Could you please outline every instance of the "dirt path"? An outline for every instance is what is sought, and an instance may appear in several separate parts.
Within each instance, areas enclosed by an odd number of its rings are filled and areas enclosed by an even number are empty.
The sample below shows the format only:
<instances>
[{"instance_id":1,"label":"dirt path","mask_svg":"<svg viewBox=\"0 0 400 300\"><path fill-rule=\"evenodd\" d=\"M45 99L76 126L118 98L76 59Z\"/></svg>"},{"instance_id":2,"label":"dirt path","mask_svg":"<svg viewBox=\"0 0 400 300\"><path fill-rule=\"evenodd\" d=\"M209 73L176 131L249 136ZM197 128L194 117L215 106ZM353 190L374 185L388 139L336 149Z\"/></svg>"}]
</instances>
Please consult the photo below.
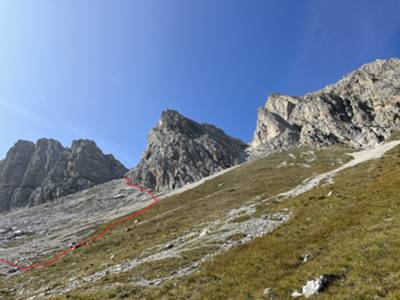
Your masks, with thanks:
<instances>
[{"instance_id":1,"label":"dirt path","mask_svg":"<svg viewBox=\"0 0 400 300\"><path fill-rule=\"evenodd\" d=\"M314 188L319 185L323 181L327 181L332 180L332 178L336 176L336 174L344 170L365 162L370 160L377 159L383 156L386 152L391 150L400 144L400 141L392 141L384 144L380 144L373 148L353 153L348 153L354 158L351 161L334 170L318 175L312 178L308 179L302 184L298 186L293 189L278 195L279 198L284 198L295 197L308 191Z\"/></svg>"}]
</instances>

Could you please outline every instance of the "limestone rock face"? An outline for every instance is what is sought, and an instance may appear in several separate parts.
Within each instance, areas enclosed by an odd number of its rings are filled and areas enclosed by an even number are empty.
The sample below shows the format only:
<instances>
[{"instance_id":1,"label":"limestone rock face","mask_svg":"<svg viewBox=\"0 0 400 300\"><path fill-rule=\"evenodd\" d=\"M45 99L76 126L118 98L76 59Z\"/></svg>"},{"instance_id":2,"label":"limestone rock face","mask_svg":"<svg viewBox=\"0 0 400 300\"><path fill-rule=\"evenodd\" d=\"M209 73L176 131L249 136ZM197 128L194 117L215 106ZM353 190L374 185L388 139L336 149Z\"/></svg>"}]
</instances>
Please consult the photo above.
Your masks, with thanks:
<instances>
[{"instance_id":1,"label":"limestone rock face","mask_svg":"<svg viewBox=\"0 0 400 300\"><path fill-rule=\"evenodd\" d=\"M389 137L392 131L400 129L400 59L390 59L388 60L379 60L363 66L359 69L345 76L342 80L319 91L307 94L301 97L293 97L276 94L271 95L267 101L265 107L259 109L256 130L249 151L251 157L257 157L277 150L284 149L300 145L319 146L325 146L338 143L357 148L362 148L375 145Z\"/></svg>"},{"instance_id":2,"label":"limestone rock face","mask_svg":"<svg viewBox=\"0 0 400 300\"><path fill-rule=\"evenodd\" d=\"M36 144L28 141L18 141L9 151L5 159L0 162L0 210L7 210L19 207L33 206L68 194L73 193L116 178L122 177L127 170L124 166L110 155L104 155L94 142L87 140L74 141L71 148L65 148L57 141L50 139L39 139Z\"/></svg>"},{"instance_id":3,"label":"limestone rock face","mask_svg":"<svg viewBox=\"0 0 400 300\"><path fill-rule=\"evenodd\" d=\"M206 124L200 124L191 120L172 110L168 110L163 112L160 120L158 124L150 133L148 137L148 145L137 167L131 170L127 175L136 182L155 190L165 191L180 187L187 183L191 183L216 172L242 162L246 159L245 149L248 147L243 142L227 135L220 129L212 125Z\"/></svg>"}]
</instances>

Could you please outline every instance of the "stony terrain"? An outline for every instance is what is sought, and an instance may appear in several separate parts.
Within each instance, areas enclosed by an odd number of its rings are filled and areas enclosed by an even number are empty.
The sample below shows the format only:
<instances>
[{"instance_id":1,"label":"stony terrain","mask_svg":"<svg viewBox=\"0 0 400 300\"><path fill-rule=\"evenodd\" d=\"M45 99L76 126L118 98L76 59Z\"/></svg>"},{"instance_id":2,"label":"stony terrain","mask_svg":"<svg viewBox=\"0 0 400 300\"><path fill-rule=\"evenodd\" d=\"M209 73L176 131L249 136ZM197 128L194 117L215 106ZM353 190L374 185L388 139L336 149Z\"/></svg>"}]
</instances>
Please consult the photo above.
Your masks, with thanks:
<instances>
[{"instance_id":1,"label":"stony terrain","mask_svg":"<svg viewBox=\"0 0 400 300\"><path fill-rule=\"evenodd\" d=\"M75 192L89 188L97 184L106 182L117 178L121 178L127 169L111 155L105 155L96 145L93 141L85 140L78 140L73 142L71 148L65 148L57 141L50 139L39 139L36 144L28 141L18 141L9 151L6 157L0 164L0 211L20 207L34 206Z\"/></svg>"},{"instance_id":2,"label":"stony terrain","mask_svg":"<svg viewBox=\"0 0 400 300\"><path fill-rule=\"evenodd\" d=\"M391 59L387 60L379 60L365 65L344 77L342 80L319 91L307 94L301 97L296 97L274 94L269 97L264 107L258 110L257 126L250 149L251 156L255 157L279 150L286 149L300 145L323 146L341 143L356 148L361 148L373 146L389 137L392 132L399 129L400 123L400 59Z\"/></svg>"},{"instance_id":3,"label":"stony terrain","mask_svg":"<svg viewBox=\"0 0 400 300\"><path fill-rule=\"evenodd\" d=\"M33 207L17 209L0 216L0 257L24 266L28 266L43 259L56 251L60 251L83 239L93 235L99 225L127 214L151 203L152 199L146 194L138 191L127 185L124 179L111 181L107 183L98 185L92 188ZM10 266L0 263L0 271L6 272L10 271Z\"/></svg>"},{"instance_id":4,"label":"stony terrain","mask_svg":"<svg viewBox=\"0 0 400 300\"><path fill-rule=\"evenodd\" d=\"M134 181L154 190L163 190L163 191L175 189L189 183L197 181L220 170L224 169L245 161L246 157L245 150L248 147L241 141L228 136L221 130L212 125L206 124L200 124L187 118L172 109L162 112L161 119L158 124L150 133L148 137L148 145L138 166L128 173L128 177L132 178Z\"/></svg>"},{"instance_id":5,"label":"stony terrain","mask_svg":"<svg viewBox=\"0 0 400 300\"><path fill-rule=\"evenodd\" d=\"M20 283L12 285L18 288L11 292L18 298L23 298L30 294L35 299L68 293L82 288L86 289L93 285L106 287L102 282L112 276L127 276L132 285L147 287L155 286L185 277L199 270L204 264L227 251L248 243L275 230L291 218L291 212L287 209L258 213L258 205L272 201L274 195L298 184L323 166L322 170L336 166L340 166L345 159L340 151L326 159L324 155L307 150L296 154L281 154L276 157L270 157L261 163L240 166L211 176L205 179L202 184L194 184L163 195L161 203L147 214L135 221L123 225L93 244L77 249L52 267L41 270L11 273L8 282L15 280ZM27 263L58 251L68 245L101 229L97 221L104 222L147 204L149 199L125 188L122 181L114 181L38 207L17 210L3 216L0 226L4 228L1 255L6 258ZM154 276L146 271L151 265L166 266L167 272L162 271L159 276ZM282 169L281 176L275 176L278 166L289 160L288 166ZM60 283L42 283L41 276L50 277ZM233 178L238 177L246 182L240 187L236 187ZM66 269L64 263L70 266L68 274L52 274ZM256 174L261 180L256 184L252 179ZM291 170L297 170L289 176L284 169ZM252 188L247 184L250 179L255 184ZM42 223L45 216L55 216ZM83 221L78 225L73 223L78 219ZM262 170L266 170L264 175L258 174ZM4 275L10 270L5 267ZM38 282L41 288L34 288ZM285 177L285 187L281 184ZM22 279L29 275L28 281ZM118 286L111 283L110 288Z\"/></svg>"},{"instance_id":6,"label":"stony terrain","mask_svg":"<svg viewBox=\"0 0 400 300\"><path fill-rule=\"evenodd\" d=\"M400 143L395 141L368 150L352 153L353 159L347 162L341 151L328 149L317 152L306 150L282 153L250 164L241 166L211 177L192 189L182 188L180 192L165 194L159 208L121 228L109 233L104 239L75 250L54 267L41 270L12 273L8 280L17 280L19 286L14 291L17 298L26 298L28 294L35 300L82 290L99 293L99 286L106 292L93 299L104 299L108 289L118 289L122 283L144 288L163 287L170 282L193 276L214 260L239 247L256 243L263 237L276 231L293 218L302 218L285 202L322 186L331 191L323 197L332 197L333 183L346 169L353 168L372 159L376 160ZM96 220L106 221L147 204L149 199L137 192L125 187L122 181L117 180L70 196L66 199L42 205L43 216L50 215L58 217L43 224L31 222L34 216L40 216L39 207L17 210L5 216L1 223L4 228L11 228L15 235L3 244L2 255L9 258L25 257L24 263L29 263L31 259L38 259L26 250L34 246L35 253L48 249L44 253L49 254L57 248L64 247L69 243L93 233L99 225ZM305 286L299 291L288 290L296 296L311 295L327 288L329 278L339 279L339 275L317 274L307 281L303 279ZM241 176L237 182L252 180L256 173L261 183L254 182L252 194L245 184L235 187L233 178ZM313 260L317 254L312 251L301 258L303 265ZM34 284L51 275L51 282L60 282L51 284L42 283L35 289ZM28 231L44 230L35 240L30 238ZM70 272L54 276L54 272L63 272L63 262L70 266ZM271 176L264 189L259 190L264 175ZM72 221L77 219L82 220L81 226L75 226ZM265 287L265 293L276 292ZM95 202L92 196L101 195ZM29 281L18 279L30 276ZM34 224L35 230L26 224ZM190 201L181 201L194 196ZM282 176L275 176L278 170ZM133 245L128 241L133 238ZM223 202L217 206L216 201ZM274 179L277 185L271 184ZM210 194L208 189L215 190ZM68 280L60 280L66 276ZM99 206L92 205L99 202Z\"/></svg>"},{"instance_id":7,"label":"stony terrain","mask_svg":"<svg viewBox=\"0 0 400 300\"><path fill-rule=\"evenodd\" d=\"M336 189L332 186L345 170L353 168L370 160L376 160L400 143L394 141L371 149L350 154L354 159L347 162L346 149L325 149L317 151L304 149L272 155L264 159L237 167L213 176L199 185L194 184L192 190L185 187L173 193L163 195L160 205L142 217L121 226L94 243L75 250L52 267L33 271L10 273L0 284L0 293L7 298L9 294L18 299L42 299L58 295L70 294L69 298L94 299L106 299L118 292L117 298L156 299L167 289L188 296L181 288L192 282L190 278L202 276L197 282L209 282L206 286L214 287L213 279L203 273L204 266L214 265L214 260L219 261L236 249L249 250L273 233L291 228L298 231L299 227L293 223L292 219L310 222L289 204L301 195L323 188L323 199L336 199ZM127 187L120 179L37 207L17 210L3 216L1 220L3 243L1 255L27 264L41 257L33 255L44 251L42 257L58 251L70 243L100 230L98 220L105 222L148 204L150 199ZM333 273L315 273L285 291L297 297L323 292L344 275ZM314 246L301 257L301 266L311 264L321 256L321 249ZM261 292L267 295L274 295L279 290L274 284L272 289L267 286ZM228 265L253 270L244 262L233 262ZM198 296L208 295L200 287L195 289ZM284 237L289 241L292 235L301 239L301 235L293 233ZM54 220L42 219L50 215L55 216ZM319 203L311 200L305 207ZM170 282L180 282L173 289ZM73 223L78 219L83 221L78 225ZM175 298L178 294L170 294L169 298ZM270 248L263 256L276 249ZM35 223L36 216L43 217ZM253 257L253 264L260 259ZM227 293L225 282L223 294ZM246 254L247 259L251 259L252 255ZM292 263L285 259L281 263Z\"/></svg>"}]
</instances>

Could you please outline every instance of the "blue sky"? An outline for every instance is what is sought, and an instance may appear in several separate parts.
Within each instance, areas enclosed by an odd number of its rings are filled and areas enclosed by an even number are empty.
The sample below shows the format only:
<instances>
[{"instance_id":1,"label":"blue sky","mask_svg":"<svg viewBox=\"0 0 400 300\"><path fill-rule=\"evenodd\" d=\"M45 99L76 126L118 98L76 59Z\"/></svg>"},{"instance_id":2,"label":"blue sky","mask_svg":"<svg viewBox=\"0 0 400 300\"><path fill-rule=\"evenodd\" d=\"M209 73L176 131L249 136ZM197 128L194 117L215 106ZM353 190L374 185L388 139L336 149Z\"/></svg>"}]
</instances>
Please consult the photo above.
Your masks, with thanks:
<instances>
[{"instance_id":1,"label":"blue sky","mask_svg":"<svg viewBox=\"0 0 400 300\"><path fill-rule=\"evenodd\" d=\"M103 0L15 1L0 0L0 158L4 157L8 149L19 139L35 140L41 137L51 137L59 140L68 147L75 138L93 138L105 152L112 153L128 167L134 166L145 148L147 133L156 124L163 109L172 108L197 121L215 124L234 136L250 142L255 127L257 107L262 106L270 93L277 92L293 95L301 95L334 82L353 69L376 58L400 57L400 2L395 0L358 1L344 0L254 0L250 1L222 0Z\"/></svg>"}]
</instances>

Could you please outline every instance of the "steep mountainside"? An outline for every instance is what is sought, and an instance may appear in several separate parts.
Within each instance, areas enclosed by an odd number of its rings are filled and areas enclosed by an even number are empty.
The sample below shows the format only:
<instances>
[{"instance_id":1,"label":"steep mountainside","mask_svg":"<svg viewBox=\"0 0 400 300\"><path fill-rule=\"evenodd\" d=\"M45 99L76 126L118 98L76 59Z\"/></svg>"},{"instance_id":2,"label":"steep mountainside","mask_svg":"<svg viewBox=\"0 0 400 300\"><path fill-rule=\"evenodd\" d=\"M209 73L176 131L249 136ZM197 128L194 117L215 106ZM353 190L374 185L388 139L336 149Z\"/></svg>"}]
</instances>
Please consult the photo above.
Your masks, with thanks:
<instances>
[{"instance_id":1,"label":"steep mountainside","mask_svg":"<svg viewBox=\"0 0 400 300\"><path fill-rule=\"evenodd\" d=\"M148 188L159 190L168 190L176 188L188 183L193 182L218 171L227 168L244 161L246 157L245 150L247 145L242 142L227 135L221 130L212 125L206 124L200 124L193 121L172 110L167 110L162 113L161 119L156 127L152 129L148 137L148 145L138 166L129 172L128 176L138 183L141 183Z\"/></svg>"},{"instance_id":2,"label":"steep mountainside","mask_svg":"<svg viewBox=\"0 0 400 300\"><path fill-rule=\"evenodd\" d=\"M347 156L349 149L335 146L317 150L298 148L273 154L230 170L195 187L165 198L160 203L145 214L121 224L98 241L76 249L53 266L43 269L13 273L0 281L0 295L5 299L119 299L292 299L291 295L297 289L302 294L307 281L324 276L331 279L320 293L317 299L398 299L400 295L398 287L400 264L397 258L400 254L399 231L398 189L400 177L400 141L373 148ZM30 235L22 239L6 240L2 254L4 258L15 257L14 253L22 248L21 243L30 243ZM108 185L102 187L102 199L111 198L119 189ZM89 197L98 192L97 187L89 193L70 195L82 199L76 205L90 202ZM11 227L17 221L23 227L26 211L17 218L9 218ZM96 228L100 234L109 222ZM42 257L47 258L49 254L45 252Z\"/></svg>"},{"instance_id":3,"label":"steep mountainside","mask_svg":"<svg viewBox=\"0 0 400 300\"><path fill-rule=\"evenodd\" d=\"M379 60L363 66L359 69L351 73L335 84L314 93L307 94L302 97L296 97L274 94L269 97L264 108L260 108L258 113L257 126L250 149L250 153L255 156L281 149L286 149L297 145L324 146L339 143L348 145L357 148L371 146L386 139L394 130L398 130L400 126L400 59L390 59L388 60Z\"/></svg>"},{"instance_id":4,"label":"steep mountainside","mask_svg":"<svg viewBox=\"0 0 400 300\"><path fill-rule=\"evenodd\" d=\"M105 182L122 176L128 170L112 156L103 154L93 141L83 140L74 141L71 148L65 148L57 141L50 139L39 139L36 144L28 141L18 141L9 151L6 157L0 164L0 211L18 207L31 206L88 188L96 184Z\"/></svg>"},{"instance_id":5,"label":"steep mountainside","mask_svg":"<svg viewBox=\"0 0 400 300\"><path fill-rule=\"evenodd\" d=\"M242 142L228 136L214 126L196 123L171 110L163 112L159 124L149 134L149 144L138 166L127 174L142 186L163 191L176 190L156 195L163 201L153 202L141 188L136 189L122 180L114 180L39 206L8 212L0 218L0 261L6 262L0 269L0 299L286 299L314 297L320 299L400 299L399 283L400 279L400 213L399 206L400 166L399 99L400 61L393 59L371 63L348 75L340 81L317 92L300 97L272 95L264 108L260 110L256 134L250 149ZM29 200L48 191L57 195L58 189L70 191L64 184L70 182L84 184L106 177L109 164L94 144L86 141L75 142L71 149L64 149L58 142L45 140L36 144L19 141L0 164L0 196L10 195L10 204L26 191L32 189ZM33 266L42 262L46 267L25 271L19 270L18 265ZM244 161L241 165L221 172L217 171ZM115 168L124 173L125 169L113 160ZM246 150L254 160L246 161ZM201 181L176 188L204 177ZM367 148L360 151L353 148Z\"/></svg>"}]
</instances>

